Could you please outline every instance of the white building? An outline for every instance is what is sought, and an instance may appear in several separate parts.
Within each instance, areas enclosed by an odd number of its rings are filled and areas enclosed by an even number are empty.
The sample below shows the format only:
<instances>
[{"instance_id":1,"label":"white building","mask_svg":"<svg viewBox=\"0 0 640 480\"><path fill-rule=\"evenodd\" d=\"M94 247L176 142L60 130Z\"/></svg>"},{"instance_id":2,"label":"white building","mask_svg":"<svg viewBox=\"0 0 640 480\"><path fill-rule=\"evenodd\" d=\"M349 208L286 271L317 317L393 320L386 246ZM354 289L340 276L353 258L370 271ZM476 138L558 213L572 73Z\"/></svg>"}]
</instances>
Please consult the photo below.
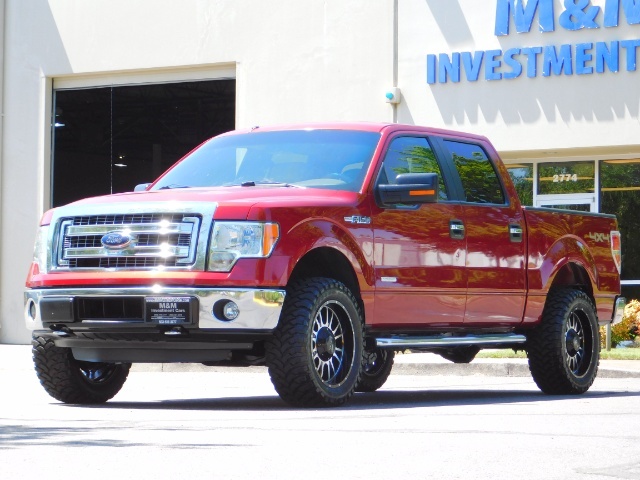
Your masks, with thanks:
<instances>
[{"instance_id":1,"label":"white building","mask_svg":"<svg viewBox=\"0 0 640 480\"><path fill-rule=\"evenodd\" d=\"M211 0L0 0L2 27L0 175L0 343L26 343L30 338L23 321L23 289L38 219L46 209L86 195L131 190L136 183L149 180L202 139L229 128L280 123L332 120L368 120L430 125L484 134L492 140L512 171L526 204L559 206L618 214L625 244L624 277L628 297L640 295L640 252L631 235L640 229L640 11L639 0L592 0L584 7L567 8L562 0ZM399 88L398 103L387 103L386 95Z\"/></svg>"}]
</instances>

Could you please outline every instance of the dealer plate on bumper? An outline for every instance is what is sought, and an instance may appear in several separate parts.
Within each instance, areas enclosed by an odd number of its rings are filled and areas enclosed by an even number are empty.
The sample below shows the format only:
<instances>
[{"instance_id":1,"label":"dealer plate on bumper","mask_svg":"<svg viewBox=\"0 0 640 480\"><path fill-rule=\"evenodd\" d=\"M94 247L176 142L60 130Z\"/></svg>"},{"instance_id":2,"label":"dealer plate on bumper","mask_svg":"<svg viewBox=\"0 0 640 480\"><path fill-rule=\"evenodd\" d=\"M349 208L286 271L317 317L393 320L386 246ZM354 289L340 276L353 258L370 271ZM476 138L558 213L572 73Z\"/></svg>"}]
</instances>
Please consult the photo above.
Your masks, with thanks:
<instances>
[{"instance_id":1,"label":"dealer plate on bumper","mask_svg":"<svg viewBox=\"0 0 640 480\"><path fill-rule=\"evenodd\" d=\"M145 322L150 323L168 325L188 324L192 322L192 315L193 307L192 303L197 300L192 297L145 297Z\"/></svg>"}]
</instances>

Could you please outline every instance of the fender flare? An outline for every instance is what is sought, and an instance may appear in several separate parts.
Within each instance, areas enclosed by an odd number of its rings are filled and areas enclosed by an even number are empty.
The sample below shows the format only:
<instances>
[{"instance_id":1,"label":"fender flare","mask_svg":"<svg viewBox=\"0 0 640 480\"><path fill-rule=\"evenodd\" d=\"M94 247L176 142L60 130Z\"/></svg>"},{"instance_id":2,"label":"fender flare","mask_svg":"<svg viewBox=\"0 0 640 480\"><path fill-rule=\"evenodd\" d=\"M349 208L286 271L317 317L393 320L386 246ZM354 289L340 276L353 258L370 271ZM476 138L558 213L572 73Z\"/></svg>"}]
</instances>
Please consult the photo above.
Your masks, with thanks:
<instances>
[{"instance_id":1,"label":"fender flare","mask_svg":"<svg viewBox=\"0 0 640 480\"><path fill-rule=\"evenodd\" d=\"M568 265L574 264L584 270L587 274L591 283L590 287L595 291L599 289L599 277L593 255L586 243L578 237L573 235L568 235L560 238L553 243L536 269L530 269L529 281L530 289L538 289L548 292L552 286L560 272ZM538 278L530 276L534 272L538 272Z\"/></svg>"},{"instance_id":2,"label":"fender flare","mask_svg":"<svg viewBox=\"0 0 640 480\"><path fill-rule=\"evenodd\" d=\"M295 225L288 230L283 237L286 243L280 246L287 254L289 258L289 264L287 270L287 281L298 263L303 257L311 252L320 248L331 248L342 254L348 261L359 280L361 289L372 288L375 283L375 275L373 267L373 235L370 229L357 239L349 229L338 223L327 219L320 219L316 218L306 220Z\"/></svg>"}]
</instances>

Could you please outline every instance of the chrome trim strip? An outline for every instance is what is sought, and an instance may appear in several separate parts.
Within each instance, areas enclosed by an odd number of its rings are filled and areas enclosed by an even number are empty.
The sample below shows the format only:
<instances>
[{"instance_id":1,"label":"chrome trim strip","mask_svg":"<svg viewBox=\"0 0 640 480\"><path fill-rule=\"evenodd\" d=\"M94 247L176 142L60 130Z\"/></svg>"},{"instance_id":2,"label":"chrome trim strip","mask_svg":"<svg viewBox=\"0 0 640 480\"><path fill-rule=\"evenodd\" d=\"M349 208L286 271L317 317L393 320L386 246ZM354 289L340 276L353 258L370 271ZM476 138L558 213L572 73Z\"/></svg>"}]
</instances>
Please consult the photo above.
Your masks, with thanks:
<instances>
[{"instance_id":1,"label":"chrome trim strip","mask_svg":"<svg viewBox=\"0 0 640 480\"><path fill-rule=\"evenodd\" d=\"M151 287L91 288L33 289L25 291L24 296L25 308L23 312L28 330L44 329L40 315L39 303L43 298L52 297L68 297L72 298L83 297L130 297L161 296L185 296L196 297L199 302L198 327L202 330L271 330L277 327L285 296L285 291L278 289L201 288L190 288L155 286ZM232 300L239 306L240 314L234 321L220 321L213 314L213 305L220 300ZM36 317L32 318L29 312L30 308L34 303L36 307ZM116 326L119 322L104 322ZM73 327L73 323L68 323L69 327Z\"/></svg>"},{"instance_id":2,"label":"chrome trim strip","mask_svg":"<svg viewBox=\"0 0 640 480\"><path fill-rule=\"evenodd\" d=\"M375 338L376 346L382 348L395 348L399 347L406 348L437 347L447 347L473 345L478 346L485 346L507 344L522 344L526 342L526 336L517 334L494 334L490 335L460 336L462 337L446 336L412 337L397 337Z\"/></svg>"},{"instance_id":3,"label":"chrome trim strip","mask_svg":"<svg viewBox=\"0 0 640 480\"><path fill-rule=\"evenodd\" d=\"M187 261L189 256L190 247L180 246L168 246L164 247L154 246L137 246L124 248L119 250L106 250L101 247L87 247L69 248L65 249L64 259L85 258L129 258L137 256L167 258L178 257ZM76 268L72 270L80 270Z\"/></svg>"},{"instance_id":4,"label":"chrome trim strip","mask_svg":"<svg viewBox=\"0 0 640 480\"><path fill-rule=\"evenodd\" d=\"M171 223L167 225L159 223L135 224L129 224L95 225L81 226L75 225L69 226L66 230L67 236L103 235L114 231L125 230L133 234L155 233L164 234L188 234L192 233L194 221L190 217L184 219L182 223ZM189 222L184 222L184 220L192 220Z\"/></svg>"}]
</instances>

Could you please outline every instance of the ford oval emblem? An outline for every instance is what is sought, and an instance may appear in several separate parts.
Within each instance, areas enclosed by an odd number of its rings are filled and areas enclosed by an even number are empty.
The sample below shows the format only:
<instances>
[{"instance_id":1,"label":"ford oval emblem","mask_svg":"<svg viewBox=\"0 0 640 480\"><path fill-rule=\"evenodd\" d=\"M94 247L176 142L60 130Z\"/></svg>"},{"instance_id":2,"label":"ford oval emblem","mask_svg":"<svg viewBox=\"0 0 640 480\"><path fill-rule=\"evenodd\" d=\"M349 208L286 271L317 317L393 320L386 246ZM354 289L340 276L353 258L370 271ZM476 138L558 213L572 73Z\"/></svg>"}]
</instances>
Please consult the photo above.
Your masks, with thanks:
<instances>
[{"instance_id":1,"label":"ford oval emblem","mask_svg":"<svg viewBox=\"0 0 640 480\"><path fill-rule=\"evenodd\" d=\"M121 249L125 248L130 245L131 241L131 237L129 235L119 232L111 232L104 235L101 239L101 243L105 249Z\"/></svg>"}]
</instances>

